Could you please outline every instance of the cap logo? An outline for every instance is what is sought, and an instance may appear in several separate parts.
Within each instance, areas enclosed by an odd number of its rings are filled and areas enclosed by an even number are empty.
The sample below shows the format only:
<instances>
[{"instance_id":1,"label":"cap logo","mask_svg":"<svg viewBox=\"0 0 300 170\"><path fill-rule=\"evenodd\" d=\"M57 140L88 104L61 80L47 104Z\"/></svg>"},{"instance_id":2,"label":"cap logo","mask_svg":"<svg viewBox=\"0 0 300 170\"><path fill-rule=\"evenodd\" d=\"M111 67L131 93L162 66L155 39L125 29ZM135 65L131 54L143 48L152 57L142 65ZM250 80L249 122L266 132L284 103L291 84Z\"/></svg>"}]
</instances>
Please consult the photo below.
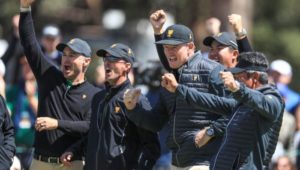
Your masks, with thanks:
<instances>
[{"instance_id":1,"label":"cap logo","mask_svg":"<svg viewBox=\"0 0 300 170\"><path fill-rule=\"evenodd\" d=\"M75 40L76 39L71 39L69 42L69 44L73 44Z\"/></svg>"},{"instance_id":2,"label":"cap logo","mask_svg":"<svg viewBox=\"0 0 300 170\"><path fill-rule=\"evenodd\" d=\"M118 113L120 112L120 107L116 106L115 108L115 112Z\"/></svg>"},{"instance_id":3,"label":"cap logo","mask_svg":"<svg viewBox=\"0 0 300 170\"><path fill-rule=\"evenodd\" d=\"M189 34L189 39L192 40L192 36L193 35Z\"/></svg>"},{"instance_id":4,"label":"cap logo","mask_svg":"<svg viewBox=\"0 0 300 170\"><path fill-rule=\"evenodd\" d=\"M87 97L86 93L85 95L84 93L82 96L82 99L86 99Z\"/></svg>"},{"instance_id":5,"label":"cap logo","mask_svg":"<svg viewBox=\"0 0 300 170\"><path fill-rule=\"evenodd\" d=\"M168 37L170 37L168 38L172 37L172 36L174 32L174 30L170 29L169 31L168 29L167 36Z\"/></svg>"},{"instance_id":6,"label":"cap logo","mask_svg":"<svg viewBox=\"0 0 300 170\"><path fill-rule=\"evenodd\" d=\"M129 57L131 54L132 56L132 51L129 47L128 52Z\"/></svg>"},{"instance_id":7,"label":"cap logo","mask_svg":"<svg viewBox=\"0 0 300 170\"><path fill-rule=\"evenodd\" d=\"M114 48L117 44L114 44L110 46L112 47L110 48Z\"/></svg>"},{"instance_id":8,"label":"cap logo","mask_svg":"<svg viewBox=\"0 0 300 170\"><path fill-rule=\"evenodd\" d=\"M217 37L220 37L222 35L222 31L221 33L219 33L218 32Z\"/></svg>"}]
</instances>

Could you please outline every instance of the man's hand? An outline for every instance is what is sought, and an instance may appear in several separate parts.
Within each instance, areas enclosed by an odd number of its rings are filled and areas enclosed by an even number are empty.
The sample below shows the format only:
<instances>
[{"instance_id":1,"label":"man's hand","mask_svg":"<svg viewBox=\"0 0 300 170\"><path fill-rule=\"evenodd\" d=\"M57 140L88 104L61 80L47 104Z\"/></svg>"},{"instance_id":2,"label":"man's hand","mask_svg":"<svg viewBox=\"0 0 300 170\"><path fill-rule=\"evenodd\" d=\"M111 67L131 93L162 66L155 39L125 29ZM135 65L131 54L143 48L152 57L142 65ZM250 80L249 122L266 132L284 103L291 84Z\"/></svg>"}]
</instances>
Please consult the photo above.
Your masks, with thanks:
<instances>
[{"instance_id":1,"label":"man's hand","mask_svg":"<svg viewBox=\"0 0 300 170\"><path fill-rule=\"evenodd\" d=\"M71 161L73 157L73 153L71 152L65 152L60 156L60 160L63 165L67 167L70 167L72 165L71 162Z\"/></svg>"},{"instance_id":2,"label":"man's hand","mask_svg":"<svg viewBox=\"0 0 300 170\"><path fill-rule=\"evenodd\" d=\"M174 75L170 73L165 73L162 77L161 86L165 88L170 92L175 93L176 89L177 89L178 85L177 81Z\"/></svg>"},{"instance_id":3,"label":"man's hand","mask_svg":"<svg viewBox=\"0 0 300 170\"><path fill-rule=\"evenodd\" d=\"M150 21L152 25L154 32L154 33L158 35L163 33L163 32L162 28L164 24L166 21L166 15L164 11L165 10L158 10L156 11L150 15Z\"/></svg>"},{"instance_id":4,"label":"man's hand","mask_svg":"<svg viewBox=\"0 0 300 170\"><path fill-rule=\"evenodd\" d=\"M29 8L31 5L35 0L20 0L20 6L23 8Z\"/></svg>"},{"instance_id":5,"label":"man's hand","mask_svg":"<svg viewBox=\"0 0 300 170\"><path fill-rule=\"evenodd\" d=\"M203 129L198 132L197 133L195 137L195 142L194 140L196 147L197 147L199 148L203 146L208 143L208 141L213 137L211 137L206 134L206 130L209 128L205 128Z\"/></svg>"},{"instance_id":6,"label":"man's hand","mask_svg":"<svg viewBox=\"0 0 300 170\"><path fill-rule=\"evenodd\" d=\"M124 103L127 109L129 110L133 110L135 108L138 101L139 97L141 94L141 90L139 89L127 89L124 94Z\"/></svg>"},{"instance_id":7,"label":"man's hand","mask_svg":"<svg viewBox=\"0 0 300 170\"><path fill-rule=\"evenodd\" d=\"M242 18L241 15L236 14L232 14L228 16L228 20L229 22L232 26L235 33L237 34L241 32L243 28L242 22Z\"/></svg>"},{"instance_id":8,"label":"man's hand","mask_svg":"<svg viewBox=\"0 0 300 170\"><path fill-rule=\"evenodd\" d=\"M225 87L232 92L234 92L238 90L240 89L238 88L240 88L238 83L236 82L232 73L230 72L225 72L221 71L220 74L220 76L223 81Z\"/></svg>"},{"instance_id":9,"label":"man's hand","mask_svg":"<svg viewBox=\"0 0 300 170\"><path fill-rule=\"evenodd\" d=\"M58 123L57 119L52 118L48 117L38 117L36 121L35 126L36 130L40 132L44 130L52 130L57 128L58 127Z\"/></svg>"}]
</instances>

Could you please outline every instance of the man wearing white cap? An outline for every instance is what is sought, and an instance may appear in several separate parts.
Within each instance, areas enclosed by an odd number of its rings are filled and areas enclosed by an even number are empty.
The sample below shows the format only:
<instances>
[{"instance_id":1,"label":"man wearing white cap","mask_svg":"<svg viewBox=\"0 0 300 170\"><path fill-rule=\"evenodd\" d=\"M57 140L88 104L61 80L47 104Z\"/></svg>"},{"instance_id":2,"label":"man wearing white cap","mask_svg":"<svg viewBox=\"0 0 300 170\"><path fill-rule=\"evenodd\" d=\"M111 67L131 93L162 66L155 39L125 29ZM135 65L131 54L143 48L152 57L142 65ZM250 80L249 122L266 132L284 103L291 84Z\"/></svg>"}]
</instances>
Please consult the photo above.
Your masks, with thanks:
<instances>
[{"instance_id":1,"label":"man wearing white cap","mask_svg":"<svg viewBox=\"0 0 300 170\"><path fill-rule=\"evenodd\" d=\"M51 62L57 66L60 66L62 53L57 50L56 47L61 41L61 34L59 28L53 25L48 25L43 28L43 29L41 41L42 46L45 54L49 60Z\"/></svg>"}]
</instances>

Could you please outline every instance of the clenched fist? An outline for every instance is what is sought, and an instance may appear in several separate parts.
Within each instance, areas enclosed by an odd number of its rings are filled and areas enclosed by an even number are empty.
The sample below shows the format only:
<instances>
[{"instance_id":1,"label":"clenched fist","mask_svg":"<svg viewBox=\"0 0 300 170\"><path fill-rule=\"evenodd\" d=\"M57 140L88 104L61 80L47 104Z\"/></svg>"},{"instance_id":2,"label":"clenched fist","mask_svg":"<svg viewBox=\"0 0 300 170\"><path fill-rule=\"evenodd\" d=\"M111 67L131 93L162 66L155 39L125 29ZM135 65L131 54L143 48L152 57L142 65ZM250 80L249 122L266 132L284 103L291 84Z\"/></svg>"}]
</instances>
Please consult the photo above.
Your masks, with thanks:
<instances>
[{"instance_id":1,"label":"clenched fist","mask_svg":"<svg viewBox=\"0 0 300 170\"><path fill-rule=\"evenodd\" d=\"M128 110L133 110L136 106L137 103L139 99L139 97L141 94L141 90L139 89L127 89L124 94L124 103L125 105Z\"/></svg>"},{"instance_id":2,"label":"clenched fist","mask_svg":"<svg viewBox=\"0 0 300 170\"><path fill-rule=\"evenodd\" d=\"M164 11L165 10L158 10L156 11L150 15L150 21L151 23L155 34L162 34L162 28L164 24L166 21L166 15Z\"/></svg>"},{"instance_id":3,"label":"clenched fist","mask_svg":"<svg viewBox=\"0 0 300 170\"><path fill-rule=\"evenodd\" d=\"M35 0L20 0L20 3L21 7L25 8L29 8L31 5Z\"/></svg>"},{"instance_id":4,"label":"clenched fist","mask_svg":"<svg viewBox=\"0 0 300 170\"><path fill-rule=\"evenodd\" d=\"M177 89L178 85L177 81L174 75L170 73L167 73L162 76L161 86L165 88L170 92L175 93L176 89Z\"/></svg>"}]
</instances>

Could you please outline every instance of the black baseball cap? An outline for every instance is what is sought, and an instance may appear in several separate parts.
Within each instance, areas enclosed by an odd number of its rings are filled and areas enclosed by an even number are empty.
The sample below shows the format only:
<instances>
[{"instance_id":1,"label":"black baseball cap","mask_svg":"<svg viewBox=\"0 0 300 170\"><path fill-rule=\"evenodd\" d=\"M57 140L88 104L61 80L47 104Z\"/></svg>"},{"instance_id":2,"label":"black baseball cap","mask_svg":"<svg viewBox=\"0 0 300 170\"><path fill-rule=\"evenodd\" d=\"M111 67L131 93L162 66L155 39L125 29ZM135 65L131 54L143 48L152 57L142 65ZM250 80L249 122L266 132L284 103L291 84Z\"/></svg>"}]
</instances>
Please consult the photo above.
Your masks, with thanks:
<instances>
[{"instance_id":1,"label":"black baseball cap","mask_svg":"<svg viewBox=\"0 0 300 170\"><path fill-rule=\"evenodd\" d=\"M86 57L91 57L92 51L89 45L86 41L83 40L78 38L73 38L75 39L71 39L69 42L65 43L61 43L56 46L56 49L59 51L64 52L62 51L66 48L64 47L69 47L71 49L75 52L83 55Z\"/></svg>"},{"instance_id":2,"label":"black baseball cap","mask_svg":"<svg viewBox=\"0 0 300 170\"><path fill-rule=\"evenodd\" d=\"M188 43L194 41L194 39L193 32L187 27L183 25L179 24L174 24L176 25L169 26L165 31L162 36L162 40L155 42L157 44L174 45L176 45Z\"/></svg>"},{"instance_id":3,"label":"black baseball cap","mask_svg":"<svg viewBox=\"0 0 300 170\"><path fill-rule=\"evenodd\" d=\"M102 49L98 50L96 54L100 57L108 57L113 60L115 59L116 60L122 59L128 62L133 63L135 61L134 56L134 54L132 50L127 45L120 43L116 43L105 49ZM111 54L109 55L111 56L106 56L107 53Z\"/></svg>"},{"instance_id":4,"label":"black baseball cap","mask_svg":"<svg viewBox=\"0 0 300 170\"><path fill-rule=\"evenodd\" d=\"M209 36L204 39L203 42L204 45L211 47L213 41L216 41L221 44L224 45L233 47L234 49L238 49L238 45L237 44L236 39L233 34L232 34L228 32L222 32L214 36Z\"/></svg>"}]
</instances>

